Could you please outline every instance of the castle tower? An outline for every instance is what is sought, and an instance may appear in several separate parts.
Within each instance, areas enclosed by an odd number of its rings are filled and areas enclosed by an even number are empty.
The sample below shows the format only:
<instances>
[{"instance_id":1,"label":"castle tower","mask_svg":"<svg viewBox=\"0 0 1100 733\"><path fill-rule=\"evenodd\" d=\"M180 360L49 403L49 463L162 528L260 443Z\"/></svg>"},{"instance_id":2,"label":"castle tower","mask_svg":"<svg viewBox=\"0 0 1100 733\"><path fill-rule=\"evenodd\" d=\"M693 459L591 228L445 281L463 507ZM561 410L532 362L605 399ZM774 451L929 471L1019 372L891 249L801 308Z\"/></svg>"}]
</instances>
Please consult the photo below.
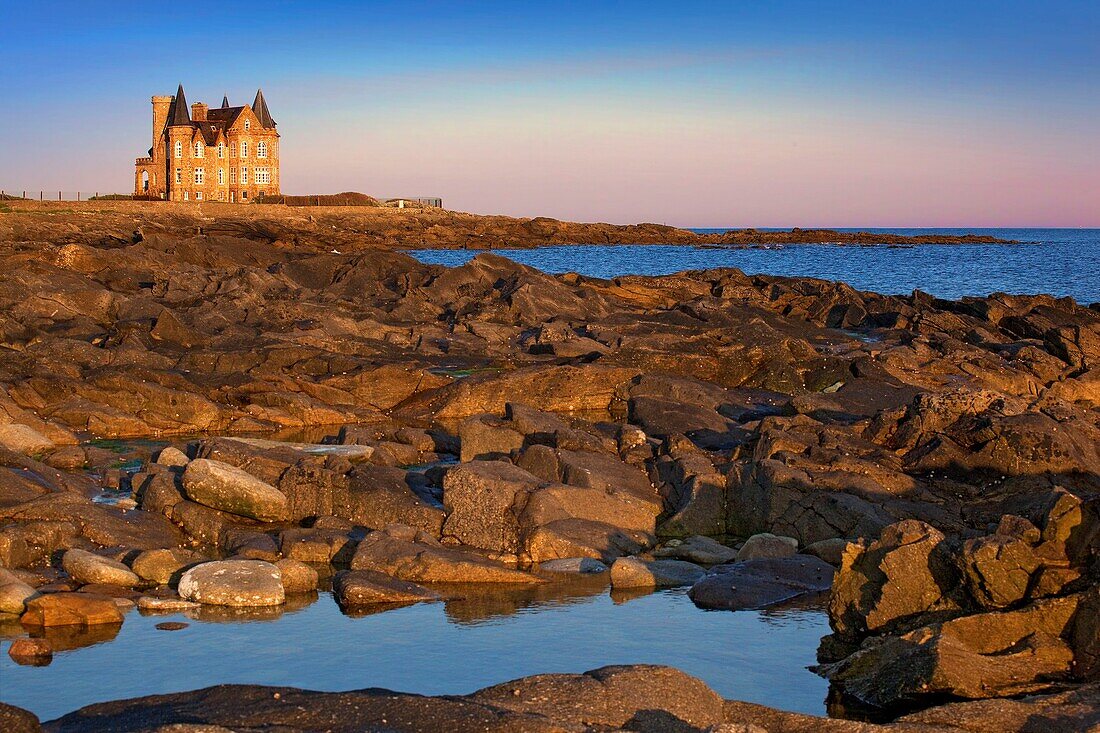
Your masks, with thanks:
<instances>
[{"instance_id":1,"label":"castle tower","mask_svg":"<svg viewBox=\"0 0 1100 733\"><path fill-rule=\"evenodd\" d=\"M154 150L154 157L156 157L156 149L162 142L162 137L167 122L168 116L174 97L170 96L153 96L151 99L153 110L152 141L152 145Z\"/></svg>"},{"instance_id":2,"label":"castle tower","mask_svg":"<svg viewBox=\"0 0 1100 733\"><path fill-rule=\"evenodd\" d=\"M167 187L170 192L169 200L180 201L185 200L184 187L185 183L191 180L190 149L193 129L183 88L181 83L169 111L167 124L166 179Z\"/></svg>"}]
</instances>

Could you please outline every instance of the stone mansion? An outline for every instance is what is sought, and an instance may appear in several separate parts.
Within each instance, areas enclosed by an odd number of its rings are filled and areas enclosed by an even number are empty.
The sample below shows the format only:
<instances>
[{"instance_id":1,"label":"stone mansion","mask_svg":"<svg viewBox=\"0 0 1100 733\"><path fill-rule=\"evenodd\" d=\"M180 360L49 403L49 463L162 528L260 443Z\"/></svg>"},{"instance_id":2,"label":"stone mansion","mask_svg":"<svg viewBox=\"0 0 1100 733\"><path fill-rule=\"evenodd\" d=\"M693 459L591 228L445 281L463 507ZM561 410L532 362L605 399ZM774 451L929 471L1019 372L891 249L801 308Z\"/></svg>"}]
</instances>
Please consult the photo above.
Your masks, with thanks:
<instances>
[{"instance_id":1,"label":"stone mansion","mask_svg":"<svg viewBox=\"0 0 1100 733\"><path fill-rule=\"evenodd\" d=\"M153 96L152 146L146 156L135 159L135 196L176 201L220 201L232 203L247 203L265 195L279 195L279 135L260 89L251 105L231 106L224 96L221 107L212 109L202 102L188 106L181 83L175 96Z\"/></svg>"}]
</instances>

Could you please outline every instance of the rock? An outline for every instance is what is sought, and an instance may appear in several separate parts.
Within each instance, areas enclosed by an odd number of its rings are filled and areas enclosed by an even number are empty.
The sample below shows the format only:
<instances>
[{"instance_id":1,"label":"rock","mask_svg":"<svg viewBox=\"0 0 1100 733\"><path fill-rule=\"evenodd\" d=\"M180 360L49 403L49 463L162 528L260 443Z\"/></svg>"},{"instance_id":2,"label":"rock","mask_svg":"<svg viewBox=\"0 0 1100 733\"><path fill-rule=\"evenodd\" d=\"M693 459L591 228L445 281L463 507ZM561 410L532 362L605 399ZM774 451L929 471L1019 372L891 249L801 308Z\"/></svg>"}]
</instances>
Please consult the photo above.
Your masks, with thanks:
<instances>
[{"instance_id":1,"label":"rock","mask_svg":"<svg viewBox=\"0 0 1100 733\"><path fill-rule=\"evenodd\" d=\"M943 695L972 699L1010 696L1043 690L1070 676L1073 652L1066 640L1080 599L1075 597L1041 600L1020 610L975 614L918 628L905 634L868 640L852 655L837 663L823 665L819 670L848 695L865 704L881 708L892 708Z\"/></svg>"},{"instance_id":2,"label":"rock","mask_svg":"<svg viewBox=\"0 0 1100 733\"><path fill-rule=\"evenodd\" d=\"M541 479L510 463L499 461L478 461L458 465L448 471L443 480L443 501L447 517L443 525L443 535L466 545L495 552L518 554L521 549L521 514L528 501L528 497L544 483Z\"/></svg>"},{"instance_id":3,"label":"rock","mask_svg":"<svg viewBox=\"0 0 1100 733\"><path fill-rule=\"evenodd\" d=\"M859 638L867 633L885 630L931 614L952 614L961 607L955 595L960 584L956 566L948 551L943 533L922 522L907 520L887 527L880 538L866 545L853 543L848 546L836 578L830 604L830 623L837 633L848 638Z\"/></svg>"},{"instance_id":4,"label":"rock","mask_svg":"<svg viewBox=\"0 0 1100 733\"><path fill-rule=\"evenodd\" d=\"M705 565L713 565L731 562L737 559L737 551L720 543L712 538L696 535L683 540L671 540L654 551L654 556L660 558L668 558L684 560Z\"/></svg>"},{"instance_id":5,"label":"rock","mask_svg":"<svg viewBox=\"0 0 1100 733\"><path fill-rule=\"evenodd\" d=\"M172 631L182 630L189 627L189 624L185 622L163 622L155 624L155 628L159 630Z\"/></svg>"},{"instance_id":6,"label":"rock","mask_svg":"<svg viewBox=\"0 0 1100 733\"><path fill-rule=\"evenodd\" d=\"M26 602L37 595L38 591L30 585L22 581L12 572L0 567L0 613L23 614Z\"/></svg>"},{"instance_id":7,"label":"rock","mask_svg":"<svg viewBox=\"0 0 1100 733\"><path fill-rule=\"evenodd\" d=\"M131 570L144 580L163 585L167 584L188 567L205 559L201 554L185 549L155 549L142 551L131 562Z\"/></svg>"},{"instance_id":8,"label":"rock","mask_svg":"<svg viewBox=\"0 0 1100 733\"><path fill-rule=\"evenodd\" d=\"M768 533L761 533L749 537L738 551L737 560L742 561L766 558L778 558L789 557L796 554L798 550L798 540L794 538L778 536Z\"/></svg>"},{"instance_id":9,"label":"rock","mask_svg":"<svg viewBox=\"0 0 1100 733\"><path fill-rule=\"evenodd\" d=\"M990 609L1005 608L1024 599L1029 591L1033 576L1042 564L1031 544L1020 538L999 534L967 540L963 545L960 559L965 583L970 595L980 606Z\"/></svg>"},{"instance_id":10,"label":"rock","mask_svg":"<svg viewBox=\"0 0 1100 733\"><path fill-rule=\"evenodd\" d=\"M319 580L317 571L303 562L294 559L284 558L273 563L279 570L285 594L311 593L317 590Z\"/></svg>"},{"instance_id":11,"label":"rock","mask_svg":"<svg viewBox=\"0 0 1100 733\"><path fill-rule=\"evenodd\" d=\"M40 627L71 626L115 625L123 623L123 616L117 604L110 598L83 593L62 592L38 596L27 601L26 610L20 620L24 626Z\"/></svg>"},{"instance_id":12,"label":"rock","mask_svg":"<svg viewBox=\"0 0 1100 733\"><path fill-rule=\"evenodd\" d=\"M465 462L477 460L491 460L506 456L524 445L524 436L497 418L486 415L468 418L461 423L458 432L461 446L460 461Z\"/></svg>"},{"instance_id":13,"label":"rock","mask_svg":"<svg viewBox=\"0 0 1100 733\"><path fill-rule=\"evenodd\" d=\"M0 702L0 729L10 733L41 733L42 729L38 717L31 712L15 706Z\"/></svg>"},{"instance_id":14,"label":"rock","mask_svg":"<svg viewBox=\"0 0 1100 733\"><path fill-rule=\"evenodd\" d=\"M286 601L279 568L270 563L256 560L225 560L202 563L187 570L180 579L178 591L182 598L207 605L238 607L261 607L281 605Z\"/></svg>"},{"instance_id":15,"label":"rock","mask_svg":"<svg viewBox=\"0 0 1100 733\"><path fill-rule=\"evenodd\" d=\"M156 612L172 612L189 610L201 607L201 604L193 601L189 601L178 597L167 597L143 596L137 600L137 607L142 610Z\"/></svg>"},{"instance_id":16,"label":"rock","mask_svg":"<svg viewBox=\"0 0 1100 733\"><path fill-rule=\"evenodd\" d=\"M333 579L333 592L338 603L345 608L353 608L367 605L393 603L410 603L440 600L440 596L427 588L410 582L402 581L372 570L353 570L339 572Z\"/></svg>"},{"instance_id":17,"label":"rock","mask_svg":"<svg viewBox=\"0 0 1100 733\"><path fill-rule=\"evenodd\" d=\"M842 561L843 555L850 542L842 538L831 538L812 543L804 549L804 554L815 556L836 567L840 566Z\"/></svg>"},{"instance_id":18,"label":"rock","mask_svg":"<svg viewBox=\"0 0 1100 733\"><path fill-rule=\"evenodd\" d=\"M585 557L553 559L538 564L539 570L552 573L566 573L597 574L609 571L608 566L596 559Z\"/></svg>"},{"instance_id":19,"label":"rock","mask_svg":"<svg viewBox=\"0 0 1100 733\"><path fill-rule=\"evenodd\" d=\"M36 430L28 426L16 423L0 424L0 448L27 455L33 455L40 454L53 449L55 446L54 442Z\"/></svg>"},{"instance_id":20,"label":"rock","mask_svg":"<svg viewBox=\"0 0 1100 733\"><path fill-rule=\"evenodd\" d=\"M75 580L83 584L101 584L131 587L141 583L141 578L123 563L87 551L76 549L67 550L62 559L62 568Z\"/></svg>"},{"instance_id":21,"label":"rock","mask_svg":"<svg viewBox=\"0 0 1100 733\"><path fill-rule=\"evenodd\" d=\"M187 466L190 460L184 452L172 446L167 446L160 451L157 456L156 463L160 465L171 467L183 467Z\"/></svg>"},{"instance_id":22,"label":"rock","mask_svg":"<svg viewBox=\"0 0 1100 733\"><path fill-rule=\"evenodd\" d=\"M202 505L237 515L267 522L279 521L288 518L288 504L286 496L273 486L260 480L243 470L222 462L200 458L189 462L182 476L183 487L189 499Z\"/></svg>"},{"instance_id":23,"label":"rock","mask_svg":"<svg viewBox=\"0 0 1100 733\"><path fill-rule=\"evenodd\" d=\"M40 638L19 638L12 641L8 651L9 657L18 664L32 666L47 666L53 659L53 649L48 640Z\"/></svg>"},{"instance_id":24,"label":"rock","mask_svg":"<svg viewBox=\"0 0 1100 733\"><path fill-rule=\"evenodd\" d=\"M611 584L613 588L655 588L691 585L705 575L705 570L694 563L678 560L645 560L635 557L626 557L615 560L611 567Z\"/></svg>"},{"instance_id":25,"label":"rock","mask_svg":"<svg viewBox=\"0 0 1100 733\"><path fill-rule=\"evenodd\" d=\"M534 584L544 582L532 574L511 568L468 550L446 547L424 532L400 525L392 525L383 530L372 532L358 546L350 564L352 570L373 570L398 579L414 582Z\"/></svg>"},{"instance_id":26,"label":"rock","mask_svg":"<svg viewBox=\"0 0 1100 733\"><path fill-rule=\"evenodd\" d=\"M718 566L692 586L688 595L697 606L708 609L739 610L760 609L801 598L825 593L830 589L834 574L833 567L819 558L806 555L797 555L783 558L762 558Z\"/></svg>"}]
</instances>

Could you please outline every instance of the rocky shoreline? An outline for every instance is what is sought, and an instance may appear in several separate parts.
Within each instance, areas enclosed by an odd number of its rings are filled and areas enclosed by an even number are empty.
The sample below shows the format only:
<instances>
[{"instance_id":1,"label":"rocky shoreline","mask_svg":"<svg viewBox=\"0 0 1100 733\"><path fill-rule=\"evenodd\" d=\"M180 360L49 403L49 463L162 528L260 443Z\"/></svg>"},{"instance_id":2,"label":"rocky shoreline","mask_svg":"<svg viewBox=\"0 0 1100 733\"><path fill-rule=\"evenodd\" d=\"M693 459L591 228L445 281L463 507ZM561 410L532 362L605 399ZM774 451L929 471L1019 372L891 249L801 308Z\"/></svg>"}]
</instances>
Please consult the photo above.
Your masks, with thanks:
<instances>
[{"instance_id":1,"label":"rocky shoreline","mask_svg":"<svg viewBox=\"0 0 1100 733\"><path fill-rule=\"evenodd\" d=\"M827 598L833 634L821 642L819 672L833 682L830 712L843 716L865 709L891 725L816 719L728 701L674 669L636 667L530 678L458 698L428 698L384 692L321 693L253 687L221 688L93 706L46 725L46 730L184 730L175 724L247 729L538 730L1051 730L1097 725L1100 714L1100 307L1048 296L993 296L955 301L859 292L839 282L747 275L731 269L610 280L543 273L487 252L454 269L418 263L369 235L334 225L318 210L272 224L263 214L219 217L217 207L159 211L91 202L75 213L22 209L0 214L0 624L16 662L46 665L53 652L112 636L131 610L278 608L329 584L347 613L443 599L473 588L552 586L564 577L601 576L617 592L685 585L700 608L735 610Z\"/></svg>"},{"instance_id":2,"label":"rocky shoreline","mask_svg":"<svg viewBox=\"0 0 1100 733\"><path fill-rule=\"evenodd\" d=\"M545 217L525 218L479 215L432 208L397 209L385 207L341 206L293 207L278 205L223 206L216 203L198 204L111 201L45 202L16 200L0 202L0 238L11 241L37 241L44 237L56 244L96 241L103 245L124 245L146 235L190 236L198 232L241 237L271 245L288 245L354 252L375 248L400 250L423 249L526 249L555 245L592 244L668 244L718 248L771 248L791 244L825 244L849 246L901 246L997 243L1016 243L988 235L923 234L914 236L821 229L793 229L788 231L734 230L709 235L670 226L650 223L631 225L567 222Z\"/></svg>"}]
</instances>

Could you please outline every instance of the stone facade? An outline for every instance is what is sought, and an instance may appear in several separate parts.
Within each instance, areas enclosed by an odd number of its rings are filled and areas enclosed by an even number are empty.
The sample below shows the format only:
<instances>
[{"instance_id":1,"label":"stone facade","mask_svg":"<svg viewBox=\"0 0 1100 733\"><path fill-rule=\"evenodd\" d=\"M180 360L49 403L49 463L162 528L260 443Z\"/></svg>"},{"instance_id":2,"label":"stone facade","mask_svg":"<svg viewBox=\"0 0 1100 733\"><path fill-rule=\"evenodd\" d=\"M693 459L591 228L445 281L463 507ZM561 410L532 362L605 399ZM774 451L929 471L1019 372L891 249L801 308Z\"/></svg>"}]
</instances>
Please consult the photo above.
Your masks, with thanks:
<instances>
[{"instance_id":1,"label":"stone facade","mask_svg":"<svg viewBox=\"0 0 1100 733\"><path fill-rule=\"evenodd\" d=\"M280 193L279 136L261 91L257 92L253 105L231 106L225 97L220 107L211 109L205 103L195 103L188 108L182 84L174 96L153 96L152 146L147 155L135 160L135 196L176 201L218 201L230 203L245 203Z\"/></svg>"}]
</instances>

